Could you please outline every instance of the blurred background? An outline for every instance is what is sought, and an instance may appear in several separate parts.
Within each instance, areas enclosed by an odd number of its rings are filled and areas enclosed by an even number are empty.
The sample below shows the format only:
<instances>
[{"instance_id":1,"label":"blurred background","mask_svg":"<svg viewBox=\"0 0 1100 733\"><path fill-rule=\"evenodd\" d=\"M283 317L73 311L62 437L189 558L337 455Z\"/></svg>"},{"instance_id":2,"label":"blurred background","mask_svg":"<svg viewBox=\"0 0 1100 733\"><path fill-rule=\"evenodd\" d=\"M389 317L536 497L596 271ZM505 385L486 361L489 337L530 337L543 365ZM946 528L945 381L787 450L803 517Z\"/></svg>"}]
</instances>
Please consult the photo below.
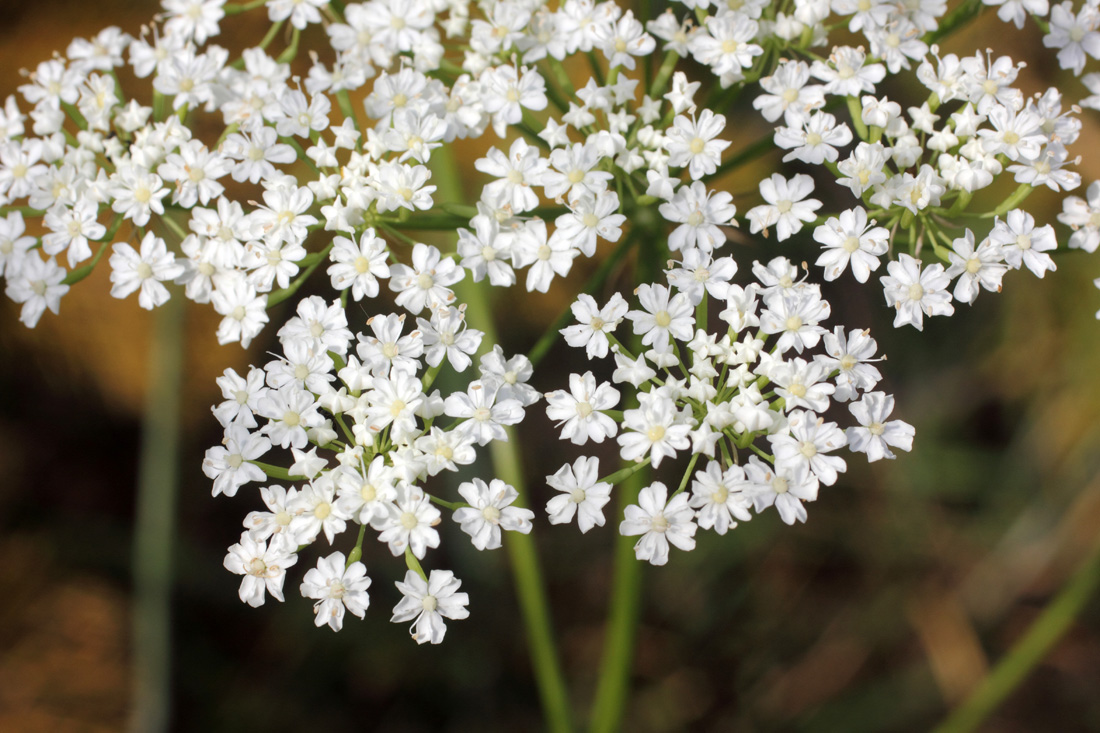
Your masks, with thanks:
<instances>
[{"instance_id":1,"label":"blurred background","mask_svg":"<svg viewBox=\"0 0 1100 733\"><path fill-rule=\"evenodd\" d=\"M836 323L869 326L888 359L884 387L898 396L895 415L918 429L913 453L870 466L855 459L837 486L823 490L805 526L786 527L770 512L722 537L700 532L699 549L644 572L644 604L626 728L639 731L905 731L929 729L1002 657L1051 599L1100 536L1100 294L1090 283L1100 272L1100 259L1076 252L1057 256L1058 272L1038 281L1029 272L1008 274L1002 296L983 292L974 306L927 323L924 333L893 329L877 288L827 288ZM239 579L221 568L226 547L237 540L243 515L260 504L254 488L214 501L200 467L204 450L222 439L208 406L220 398L213 379L225 368L265 362L277 329L268 328L248 351L215 345L216 314L206 306L187 308L182 460L172 583L172 719L174 730L532 730L542 723L504 552L477 553L451 525L436 565L453 568L471 597L471 619L451 624L444 645L418 648L389 616L401 570L380 545L364 548L375 584L366 621L350 619L341 633L313 628L309 602L296 589L312 555L287 577L287 602L252 610L237 599ZM110 299L107 264L63 299L61 318L47 314L33 332L24 328L11 301L0 303L0 731L114 731L127 727L131 705L132 548L138 451L152 319L131 300ZM574 704L584 712L594 692L609 585L613 533L607 528L587 534L541 522L535 528ZM984 726L989 731L1100 730L1100 602L1093 598L1058 645ZM112 23L135 35L154 9L147 1L0 3L0 98L15 91L25 68ZM986 46L1031 62L1019 84L1029 93L1060 83L1076 97L1079 81L1059 76L1033 25L1016 34L990 14L943 45L964 54ZM575 295L582 273L542 295L495 293L505 352L524 352ZM536 407L519 430L535 509L549 497L541 478L575 456ZM759 244L744 239L730 245L744 272L753 259L812 259L813 243ZM560 387L557 374L582 366L571 350L555 347L535 383L542 391ZM772 160L728 182L743 214L747 197ZM1040 191L1027 203L1041 223L1053 223L1060 199ZM1100 148L1100 118L1088 111L1078 153ZM259 19L235 21L242 43L257 41L266 25ZM1098 157L1080 164L1085 184L1100 176ZM766 132L762 127L733 142L738 149ZM462 153L467 163L481 154L474 145Z\"/></svg>"}]
</instances>

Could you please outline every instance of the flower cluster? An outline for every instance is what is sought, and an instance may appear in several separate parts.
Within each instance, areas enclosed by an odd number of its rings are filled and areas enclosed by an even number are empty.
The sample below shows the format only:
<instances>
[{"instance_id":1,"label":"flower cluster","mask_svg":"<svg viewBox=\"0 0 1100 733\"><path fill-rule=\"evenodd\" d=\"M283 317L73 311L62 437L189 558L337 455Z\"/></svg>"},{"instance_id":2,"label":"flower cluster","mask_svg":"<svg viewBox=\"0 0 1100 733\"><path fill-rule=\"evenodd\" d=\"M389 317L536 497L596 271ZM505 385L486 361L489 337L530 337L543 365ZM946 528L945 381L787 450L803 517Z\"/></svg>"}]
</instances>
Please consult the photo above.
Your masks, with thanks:
<instances>
[{"instance_id":1,"label":"flower cluster","mask_svg":"<svg viewBox=\"0 0 1100 733\"><path fill-rule=\"evenodd\" d=\"M500 547L502 530L530 532L532 512L512 505L519 494L503 481L474 478L457 486L462 501L450 502L423 487L432 478L474 463L479 449L496 440L507 440L506 427L519 423L539 394L525 383L532 371L525 356L506 359L498 347L481 356L478 366L479 377L445 395L431 387L445 365L458 375L467 371L484 334L465 327L462 310L441 308L428 320L419 318L415 329L406 328L404 315L373 316L365 333L351 334L341 306L314 296L300 302L296 314L279 331L282 355L242 376L229 369L218 381L225 399L213 411L225 430L223 443L208 450L202 468L213 481L213 495L234 496L244 485L276 479L298 483L298 488L271 482L258 490L265 508L248 513L240 541L229 549L224 567L243 576L240 599L253 606L264 604L265 591L281 601L285 570L296 563L299 553L323 537L330 547L350 528L359 525L358 538L347 559L340 551L321 558L301 584L301 595L315 600L316 625L341 629L345 610L362 618L368 604L366 568L360 560L368 527L396 558L404 556L409 566L393 621L414 621L413 636L418 642L440 643L445 630L442 618L465 618L466 597L450 570L434 570L426 576L419 562L440 543L441 505L481 551ZM269 465L270 455L282 453L290 467Z\"/></svg>"},{"instance_id":2,"label":"flower cluster","mask_svg":"<svg viewBox=\"0 0 1100 733\"><path fill-rule=\"evenodd\" d=\"M1008 270L1055 271L1054 252L1100 246L1100 181L1065 199L1058 221L1071 230L1064 249L1053 226L1021 207L1032 190L1071 191L1081 183L1069 148L1080 135L1079 109L1054 88L1030 98L1016 84L1021 64L993 53L943 54L936 43L981 6L969 0L949 13L945 0L680 1L650 20L609 0L291 1L163 0L159 21L136 37L111 27L37 66L0 111L0 277L31 328L108 255L112 295L154 310L178 293L221 314L216 341L248 346L269 322L268 309L295 296L319 267L335 294L299 300L295 316L277 330L282 354L262 368L222 376L224 444L209 451L204 466L217 494L234 495L245 483L285 482L260 488L266 510L252 513L225 566L244 577L240 597L253 606L281 593L285 571L322 533L330 545L351 524L360 528L355 548L321 557L300 588L316 604L317 624L340 628L345 612L365 613L370 582L360 558L367 526L407 565L394 621L413 621L416 640L439 642L446 618L464 618L467 597L450 571L421 569L444 507L480 550L500 546L502 529L529 532L531 513L516 506L517 491L499 480L463 482L450 500L423 488L429 478L473 463L477 448L502 439L538 396L529 385L532 362L490 348L454 292L461 280L544 293L582 257L602 257L608 272L644 240L671 261L665 283L635 281L637 300L577 298L564 339L591 358L616 360L610 384L586 371L549 396L548 413L573 445L616 440L626 466L601 479L596 457L581 457L551 476L550 522L601 526L612 486L634 471L688 454L689 468L675 489L653 482L627 512L619 530L639 537L638 557L665 563L669 544L688 550L697 526L722 532L773 504L786 523L806 519L806 505L845 468L842 448L878 460L910 447L912 427L890 418L894 398L876 389L875 344L865 330L825 326L831 307L781 252L749 270L726 245L733 232L794 247L814 240L822 279L877 283L899 326L916 326L1000 287ZM1046 0L982 0L1019 27L1032 15L1062 66L1080 74L1100 53L1100 11L1096 3L1049 5ZM236 14L266 12L271 31L238 53L215 43ZM776 164L736 204L727 184L748 162L776 152ZM492 135L472 166L481 176L465 187L453 170L459 141ZM476 366L479 377L447 396L431 389L444 364L459 375ZM917 96L904 104L882 93L885 81L909 75ZM151 106L126 96L123 77L149 81ZM1100 74L1087 74L1084 107L1100 107ZM749 146L737 132L763 120L769 132ZM349 299L372 315L364 325L349 319ZM629 319L637 347L613 335ZM565 67L572 58L589 64L586 79ZM830 415L844 402L855 422ZM708 331L712 303L723 325Z\"/></svg>"},{"instance_id":3,"label":"flower cluster","mask_svg":"<svg viewBox=\"0 0 1100 733\"><path fill-rule=\"evenodd\" d=\"M605 521L602 511L612 485L648 464L656 469L666 460L691 457L678 488L671 492L659 481L641 490L638 505L628 507L618 530L625 535L641 535L635 547L637 557L657 565L667 563L670 544L683 550L694 549L697 526L721 534L773 505L786 524L807 520L805 503L816 500L820 486L831 486L847 466L840 449L866 454L869 461L895 457L890 448L909 450L915 430L902 420L890 420L895 398L874 388L882 377L875 366L877 345L866 330L825 329L831 311L818 286L798 277L798 269L783 257L752 266L756 281L743 286L730 282L737 269L730 257L707 260L685 256L693 264L672 263L665 284L642 284L635 310L617 293L603 308L585 295L573 307L580 323L564 330L569 343L593 356L615 359L611 382L599 382L592 371L569 375L569 389L546 394L548 416L559 424L561 438L581 446L614 438L626 468L600 481L596 457L582 457L547 479L551 487L563 493L546 504L551 523L570 522L575 515L582 532ZM834 403L846 403L854 423L846 429L824 418ZM633 354L614 335L625 320L645 350ZM706 297L725 303L718 329L706 329ZM636 406L622 411L623 398L615 383L634 388Z\"/></svg>"}]
</instances>

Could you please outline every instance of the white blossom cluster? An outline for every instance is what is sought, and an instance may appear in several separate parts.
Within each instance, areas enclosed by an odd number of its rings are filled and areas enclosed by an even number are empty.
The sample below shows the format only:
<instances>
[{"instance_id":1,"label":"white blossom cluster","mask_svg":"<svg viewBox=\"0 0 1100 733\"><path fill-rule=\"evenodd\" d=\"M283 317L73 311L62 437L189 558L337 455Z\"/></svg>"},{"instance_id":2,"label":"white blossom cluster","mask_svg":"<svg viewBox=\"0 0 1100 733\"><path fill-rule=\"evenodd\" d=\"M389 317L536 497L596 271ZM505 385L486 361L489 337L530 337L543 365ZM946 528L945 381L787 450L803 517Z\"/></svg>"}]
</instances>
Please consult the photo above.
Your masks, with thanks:
<instances>
[{"instance_id":1,"label":"white blossom cluster","mask_svg":"<svg viewBox=\"0 0 1100 733\"><path fill-rule=\"evenodd\" d=\"M413 621L417 641L440 641L444 618L464 617L466 597L449 571L423 572L418 561L438 542L439 505L448 509L480 550L499 546L501 529L529 531L531 514L514 506L516 491L498 480L463 482L458 503L425 491L425 480L474 461L475 448L500 439L535 400L529 360L484 350L452 288L463 279L542 293L609 242L613 266L645 239L673 257L666 283L637 283L638 308L617 296L602 306L586 295L576 301L566 341L617 365L611 385L579 373L549 398L549 414L573 444L617 439L626 467L600 480L597 459L583 456L551 477L550 521L600 526L611 486L639 467L686 454L692 467L672 492L659 482L645 489L619 529L640 536L638 556L661 564L670 543L687 550L697 525L722 532L773 504L787 523L805 519L805 506L844 469L843 447L877 460L909 447L913 429L889 418L894 398L876 390L875 343L863 329L824 328L830 305L783 255L752 267L755 281L738 283L730 229L748 223L746 237L821 244L816 261L825 280L876 280L900 328L973 302L981 290L998 291L1008 270L1054 271L1052 252L1100 246L1100 181L1065 199L1058 221L1071 231L1063 248L1053 227L1021 207L1034 188L1071 191L1081 184L1069 148L1080 135L1080 109L1055 88L1029 98L1016 84L1021 64L992 52L942 53L936 42L982 4L939 0L683 0L646 22L613 0L370 0L348 4L321 0L163 0L158 21L135 37L113 26L38 65L0 111L0 278L31 328L108 255L112 295L153 310L178 293L221 314L217 342L249 345L269 322L269 308L290 298L322 266L334 299L309 297L278 331L282 354L262 368L220 379L226 401L214 409L227 434L203 464L217 495L272 478L298 485L261 488L267 511L253 512L225 565L243 576L241 598L254 605L280 594L285 570L322 532L329 544L351 524L372 530L408 566L394 620ZM1031 14L1062 66L1080 75L1100 53L1100 5L1040 0L981 0L1019 28ZM353 551L332 553L306 574L302 594L317 601L317 623L339 628L346 610L361 616L368 602L361 533ZM244 12L266 13L271 31L238 54L213 42ZM444 191L460 140L495 136L460 183L463 203ZM780 152L762 180L751 178L742 216L726 184L749 160ZM749 120L728 118L741 91L771 129L762 147L743 144ZM476 362L479 378L449 396L430 390L444 362L461 375ZM914 100L890 100L879 88L894 77L913 77ZM128 96L120 81L130 76L152 86L151 107ZM644 348L635 356L611 334L624 318ZM1080 106L1100 108L1100 74L1089 73ZM845 429L826 419L845 402L856 423ZM711 299L723 304L721 330L706 329ZM289 469L260 460L275 450L291 452ZM365 325L349 320L349 299L372 315Z\"/></svg>"},{"instance_id":2,"label":"white blossom cluster","mask_svg":"<svg viewBox=\"0 0 1100 733\"><path fill-rule=\"evenodd\" d=\"M752 266L755 281L743 286L731 282L738 268L731 258L700 259L694 250L667 272L667 284L642 284L635 310L617 293L601 308L590 296L582 296L573 307L579 323L564 330L569 345L585 349L590 358L614 358L615 367L609 384L598 381L592 371L569 375L569 389L546 394L548 416L557 422L561 438L580 446L615 439L626 468L604 482L597 477L598 458L582 456L547 479L559 493L546 507L552 524L577 520L582 532L605 522L602 511L612 485L648 463L656 470L665 460L690 455L687 471L672 493L661 481L641 489L638 505L628 507L618 530L624 535L641 535L634 549L638 558L659 565L667 563L670 544L682 550L694 549L696 528L712 529L719 535L773 505L786 524L807 520L805 503L816 500L820 486L832 486L847 466L840 449L866 454L869 461L895 457L890 448L910 451L914 430L907 422L889 419L895 405L893 396L874 389L880 380L876 343L866 330L824 327L832 311L817 285L798 278L798 268L782 257ZM719 328L708 330L695 314L707 295L725 303ZM635 354L627 350L614 334L626 320L645 350ZM834 403L846 403L854 424L844 429L825 417ZM636 405L628 409L617 384L634 387Z\"/></svg>"},{"instance_id":3,"label":"white blossom cluster","mask_svg":"<svg viewBox=\"0 0 1100 733\"><path fill-rule=\"evenodd\" d=\"M468 371L484 334L465 326L462 309L442 308L409 329L404 315L374 315L365 333L351 334L341 304L313 296L300 302L296 314L278 331L283 354L242 376L230 369L218 381L225 399L213 411L225 430L223 443L208 450L202 468L213 481L213 495L234 496L242 486L259 482L263 508L248 513L239 543L229 548L224 567L243 576L239 598L253 607L263 604L267 593L281 601L286 569L295 564L299 553L323 537L330 548L350 528L360 528L355 547L347 558L339 551L320 558L316 567L306 573L300 589L303 597L315 599L315 623L340 630L346 611L362 618L370 601L366 590L371 582L361 558L366 530L410 567L398 585L403 595L393 612L393 622L413 621L412 636L418 643L439 643L445 634L444 618L465 619L468 599L451 571L434 569L427 575L419 562L440 543L441 505L481 551L500 547L502 530L530 532L533 512L512 505L519 494L500 479L463 481L456 489L463 501L451 502L424 488L435 476L474 463L479 449L496 440L508 440L504 428L519 423L539 394L525 382L533 371L524 355L506 359L498 347L482 355L477 366L478 377L448 395L431 387L445 364L457 375ZM282 453L290 467L266 463ZM296 483L298 487L267 482L272 476Z\"/></svg>"},{"instance_id":4,"label":"white blossom cluster","mask_svg":"<svg viewBox=\"0 0 1100 733\"><path fill-rule=\"evenodd\" d=\"M1039 277L1056 267L1048 252L1059 246L1052 225L1039 226L1028 212L1014 207L1035 187L1044 185L1055 191L1077 188L1080 176L1064 166L1071 163L1065 146L1076 141L1082 123L1062 108L1061 96L1055 88L1030 100L1012 85L1019 68L1007 58L935 56L936 48L916 68L917 79L931 92L928 100L903 112L901 104L863 92L887 73L879 64L862 65L861 74L879 66L863 83L847 89L837 88L832 67L844 66L845 49L835 49L829 63L782 62L772 76L761 80L766 93L754 99L754 105L768 120L783 121L774 134L776 146L789 150L784 159L827 165L839 184L859 200L857 205L821 222L816 213L823 203L812 197L814 179L801 173L788 178L776 173L759 184L764 203L747 212L752 232L765 232L774 225L779 242L788 239L809 223L817 223L812 237L824 247L817 261L827 282L839 278L848 268L861 284L889 257L888 275L880 278L887 303L898 310L895 325L910 324L921 329L923 316L952 314L952 278L954 300L972 304L980 289L999 291L1005 271L1025 266ZM1018 190L994 211L993 229L976 245L974 231L957 223L972 218L977 226L986 216L965 213L973 195L1007 172L1013 175ZM1076 229L1068 245L1094 252L1099 236L1079 197L1067 197L1061 221ZM847 97L861 139L845 158L840 151L855 140L849 126L823 110L830 95ZM937 261L922 270L919 258L928 247Z\"/></svg>"},{"instance_id":5,"label":"white blossom cluster","mask_svg":"<svg viewBox=\"0 0 1100 733\"><path fill-rule=\"evenodd\" d=\"M789 13L757 0L732 8L694 0L645 24L611 1L569 0L554 10L538 2L443 3L371 1L336 8L323 1L265 3L270 21L294 27L292 46L273 59L261 43L231 62L229 51L211 42L234 7L218 0L166 1L160 31L133 37L115 27L69 45L66 55L39 64L21 90L29 115L10 97L0 115L0 271L26 325L33 325L111 249L112 293L153 309L168 299L173 281L195 302L210 303L224 317L217 340L247 344L265 324L265 306L284 297L324 257L334 286L360 298L376 294L393 243L434 203L429 164L432 151L461 138L521 129L529 136L492 149L475 167L490 177L455 255L474 277L504 287L516 281L515 268L528 267L526 289L545 291L554 277L567 275L576 256L594 254L597 238L617 240L632 198L663 200L663 216L681 224L669 247L718 245L735 212L726 195L700 183L721 168L727 119L693 99L700 85L673 68L681 55L709 67L724 87L760 81L754 106L776 126L775 141L787 160L825 166L893 232L907 230L911 258L929 241L946 266L957 237L944 234L934 217L963 214L971 196L1006 170L1023 187L1075 188L1080 177L1065 168L1079 126L1054 89L1032 100L1012 86L1019 68L1008 57L940 55L926 40L946 11L946 2L795 2ZM763 203L747 212L753 234L775 228L782 241L813 219L810 177L775 174L759 183ZM1059 48L1060 63L1078 72L1100 49L1097 6L1088 2L1076 15L1066 3L1052 7L1046 45ZM835 278L848 260L861 280L884 251L882 238L861 238L857 256L849 226L816 231L828 240L825 277ZM883 78L913 69L932 96L908 109L875 93ZM612 74L574 90L560 61L585 52L600 52ZM323 24L329 63L315 52L306 80L290 76L301 31ZM116 72L122 68L153 83L154 108L126 99ZM666 55L657 78L638 100L638 61L656 52L660 40ZM845 23L868 47L836 46L825 59L810 49L828 45L828 27ZM185 120L197 113L220 115L225 128L216 141L197 139ZM225 179L261 185L263 203L245 205L225 195ZM1000 3L1000 15L1020 25L1026 13L1045 14L1046 1ZM1068 213L1080 199L1069 198L1064 222L1087 231L1069 246L1095 242L1097 227ZM828 111L830 98L845 98L856 132ZM368 88L362 109L372 125L363 128L347 93ZM41 217L42 237L28 235L24 214ZM110 243L124 223L136 230L131 242ZM543 201L555 201L553 227L536 210ZM534 129L531 114L547 110L551 99L558 109ZM353 235L323 245L315 230ZM312 169L304 178L289 171L301 159ZM359 238L369 228L385 230L382 237ZM447 59L462 48L461 64ZM859 137L847 158L839 153ZM693 183L680 187L681 170Z\"/></svg>"}]
</instances>

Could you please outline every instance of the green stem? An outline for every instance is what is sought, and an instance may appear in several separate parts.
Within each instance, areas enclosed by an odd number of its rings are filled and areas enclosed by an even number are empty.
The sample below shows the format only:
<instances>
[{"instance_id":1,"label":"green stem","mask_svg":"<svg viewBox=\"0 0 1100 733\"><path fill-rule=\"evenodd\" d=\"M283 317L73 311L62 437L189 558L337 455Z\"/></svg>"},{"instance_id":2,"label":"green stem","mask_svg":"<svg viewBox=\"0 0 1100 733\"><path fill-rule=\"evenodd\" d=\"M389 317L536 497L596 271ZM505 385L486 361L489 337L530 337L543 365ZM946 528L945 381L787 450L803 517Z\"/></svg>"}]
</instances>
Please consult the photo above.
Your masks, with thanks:
<instances>
[{"instance_id":1,"label":"green stem","mask_svg":"<svg viewBox=\"0 0 1100 733\"><path fill-rule=\"evenodd\" d=\"M595 80L597 85L601 87L605 85L605 79L603 70L600 62L594 50L588 52L587 56L591 70L592 76Z\"/></svg>"},{"instance_id":2,"label":"green stem","mask_svg":"<svg viewBox=\"0 0 1100 733\"><path fill-rule=\"evenodd\" d=\"M548 56L547 61L552 74L567 97L575 97L575 89L570 78L561 61L552 56Z\"/></svg>"},{"instance_id":3,"label":"green stem","mask_svg":"<svg viewBox=\"0 0 1100 733\"><path fill-rule=\"evenodd\" d=\"M634 551L635 538L619 534L615 543L612 593L598 683L590 720L589 730L593 733L613 733L622 729L622 720L629 692L630 674L634 658L635 640L641 606L642 563L637 560ZM618 492L616 516L622 516L626 507L636 501L641 488L646 484L649 471L638 471L622 484Z\"/></svg>"},{"instance_id":4,"label":"green stem","mask_svg":"<svg viewBox=\"0 0 1100 733\"><path fill-rule=\"evenodd\" d=\"M720 176L770 152L777 149L772 137L768 135L758 140L736 154L720 165L712 175L704 176L703 180L708 182Z\"/></svg>"},{"instance_id":5,"label":"green stem","mask_svg":"<svg viewBox=\"0 0 1100 733\"><path fill-rule=\"evenodd\" d=\"M0 209L0 215L5 215L9 213L17 212L27 217L43 217L47 210L43 209L38 209L28 206L2 206Z\"/></svg>"},{"instance_id":6,"label":"green stem","mask_svg":"<svg viewBox=\"0 0 1100 733\"><path fill-rule=\"evenodd\" d=\"M265 50L272 42L282 27L284 21L280 20L273 24L260 42L259 47ZM241 60L241 66L243 69L244 63L243 57Z\"/></svg>"},{"instance_id":7,"label":"green stem","mask_svg":"<svg viewBox=\"0 0 1100 733\"><path fill-rule=\"evenodd\" d=\"M621 730L623 717L630 690L630 674L632 669L641 604L642 567L633 550L635 540L620 533L616 539L613 570L612 592L605 634L605 640L595 698L590 716L590 732L595 733L610 733ZM667 249L659 242L656 230L639 225L641 244L634 276L637 282L651 282ZM616 517L624 516L626 506L635 502L642 487L647 484L653 472L640 469L621 485L618 494ZM640 348L640 340L635 336L633 345Z\"/></svg>"},{"instance_id":8,"label":"green stem","mask_svg":"<svg viewBox=\"0 0 1100 733\"><path fill-rule=\"evenodd\" d=\"M1015 191L1007 198L990 214L985 215L986 218L1004 216L1006 213L1015 208L1027 198L1034 189L1030 184L1025 183L1021 183Z\"/></svg>"},{"instance_id":9,"label":"green stem","mask_svg":"<svg viewBox=\"0 0 1100 733\"><path fill-rule=\"evenodd\" d=\"M339 107L345 118L351 120L356 130L361 132L362 127L351 101L347 90L340 90L336 95Z\"/></svg>"},{"instance_id":10,"label":"green stem","mask_svg":"<svg viewBox=\"0 0 1100 733\"><path fill-rule=\"evenodd\" d=\"M573 731L571 703L554 636L547 595L534 539L531 535L510 533L506 545L531 650L532 662L548 730L558 733ZM526 493L520 460L512 433L508 442L495 441L490 445L495 475L513 486L523 497ZM486 321L478 320L480 326Z\"/></svg>"},{"instance_id":11,"label":"green stem","mask_svg":"<svg viewBox=\"0 0 1100 733\"><path fill-rule=\"evenodd\" d=\"M289 63L295 59L297 55L301 31L295 27L292 33L290 43L279 56L277 61L281 63Z\"/></svg>"},{"instance_id":12,"label":"green stem","mask_svg":"<svg viewBox=\"0 0 1100 733\"><path fill-rule=\"evenodd\" d=\"M144 732L167 731L171 717L171 610L172 568L179 458L180 409L184 350L184 307L182 297L176 296L156 310L149 366L150 378L143 421L138 476L136 522L133 551L134 583L133 635L133 707L131 730Z\"/></svg>"},{"instance_id":13,"label":"green stem","mask_svg":"<svg viewBox=\"0 0 1100 733\"><path fill-rule=\"evenodd\" d=\"M1093 597L1100 582L1100 544L1096 544L1088 558L1078 568L1052 601L1009 652L994 668L964 702L951 713L948 718L935 729L933 733L963 733L977 729L988 717L1024 680L1047 655L1068 630L1087 602Z\"/></svg>"},{"instance_id":14,"label":"green stem","mask_svg":"<svg viewBox=\"0 0 1100 733\"><path fill-rule=\"evenodd\" d=\"M555 640L544 581L533 535L512 532L505 543L516 588L517 597L527 634L535 680L538 688L547 728L554 733L568 733L574 729L568 691ZM456 285L456 292L467 305L467 319L487 334L482 343L482 351L488 350L498 339L488 296L488 282L476 283L465 281ZM520 506L526 503L526 490L521 460L513 432L509 428L509 440L493 441L490 448L494 476L512 485L520 495L515 504ZM431 158L433 177L437 180L439 200L462 204L463 192L459 169L450 146L444 146Z\"/></svg>"},{"instance_id":15,"label":"green stem","mask_svg":"<svg viewBox=\"0 0 1100 733\"><path fill-rule=\"evenodd\" d=\"M978 16L984 10L982 0L963 0L949 13L941 19L937 29L926 34L923 39L925 43L929 44L940 41Z\"/></svg>"},{"instance_id":16,"label":"green stem","mask_svg":"<svg viewBox=\"0 0 1100 733\"><path fill-rule=\"evenodd\" d=\"M412 551L411 545L406 545L405 556L407 567L415 572L427 583L428 577L419 561L415 556Z\"/></svg>"},{"instance_id":17,"label":"green stem","mask_svg":"<svg viewBox=\"0 0 1100 733\"><path fill-rule=\"evenodd\" d=\"M346 568L355 562L361 560L362 554L362 547L365 534L366 524L361 524L359 530L355 547L351 551L348 556L345 567Z\"/></svg>"},{"instance_id":18,"label":"green stem","mask_svg":"<svg viewBox=\"0 0 1100 733\"><path fill-rule=\"evenodd\" d=\"M306 478L303 476L289 474L289 470L281 467L252 460L249 462L263 470L268 477L278 480L287 481L299 481Z\"/></svg>"},{"instance_id":19,"label":"green stem","mask_svg":"<svg viewBox=\"0 0 1100 733\"><path fill-rule=\"evenodd\" d=\"M267 305L269 309L274 306L293 296L302 285L310 276L313 272L326 258L333 245L331 242L318 254L322 255L315 260L310 266L285 288L273 291L269 294Z\"/></svg>"},{"instance_id":20,"label":"green stem","mask_svg":"<svg viewBox=\"0 0 1100 733\"><path fill-rule=\"evenodd\" d=\"M649 91L648 96L654 100L659 100L664 94L668 83L674 71L680 55L673 51L668 51Z\"/></svg>"},{"instance_id":21,"label":"green stem","mask_svg":"<svg viewBox=\"0 0 1100 733\"><path fill-rule=\"evenodd\" d=\"M226 4L223 9L227 16L238 14L260 7L268 0L254 0L252 2L241 4Z\"/></svg>"},{"instance_id":22,"label":"green stem","mask_svg":"<svg viewBox=\"0 0 1100 733\"><path fill-rule=\"evenodd\" d=\"M851 96L846 97L849 113L856 130L857 134L861 140L867 140L869 136L869 132L867 126L862 119L862 109L860 101L857 97Z\"/></svg>"}]
</instances>

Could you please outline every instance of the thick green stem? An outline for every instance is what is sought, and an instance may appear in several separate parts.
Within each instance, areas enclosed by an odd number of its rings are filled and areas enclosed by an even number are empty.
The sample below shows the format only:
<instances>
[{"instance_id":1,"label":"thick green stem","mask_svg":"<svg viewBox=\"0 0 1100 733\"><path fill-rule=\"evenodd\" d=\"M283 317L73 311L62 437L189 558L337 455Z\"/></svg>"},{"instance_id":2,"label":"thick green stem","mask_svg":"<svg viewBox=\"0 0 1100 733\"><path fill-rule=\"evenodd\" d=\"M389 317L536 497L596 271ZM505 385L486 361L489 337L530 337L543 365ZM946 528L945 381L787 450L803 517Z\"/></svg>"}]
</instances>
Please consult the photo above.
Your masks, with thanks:
<instances>
[{"instance_id":1,"label":"thick green stem","mask_svg":"<svg viewBox=\"0 0 1100 733\"><path fill-rule=\"evenodd\" d=\"M1094 595L1100 582L1100 543L1099 543L1043 612L1032 624L1024 635L962 704L952 712L946 720L935 729L933 733L964 733L976 730L988 717L1026 678L1062 638L1086 604Z\"/></svg>"},{"instance_id":2,"label":"thick green stem","mask_svg":"<svg viewBox=\"0 0 1100 733\"><path fill-rule=\"evenodd\" d=\"M679 58L679 54L674 51L667 51L661 66L657 73L653 84L650 88L648 94L650 98L656 100L661 98L664 94Z\"/></svg>"},{"instance_id":3,"label":"thick green stem","mask_svg":"<svg viewBox=\"0 0 1100 733\"><path fill-rule=\"evenodd\" d=\"M548 730L558 733L573 731L572 713L568 692L555 641L549 609L549 603L533 536L510 532L505 541L519 603L527 633L533 667ZM515 503L519 507L527 502L523 469L514 433L510 429L508 442L495 441L490 445L494 476L513 486L521 496ZM460 293L467 304L467 318L486 333L485 345L498 341L486 292L489 283L483 282L460 288Z\"/></svg>"},{"instance_id":4,"label":"thick green stem","mask_svg":"<svg viewBox=\"0 0 1100 733\"><path fill-rule=\"evenodd\" d=\"M548 730L563 733L574 730L567 687L556 645L545 587L534 538L529 535L511 533L506 544L530 646L533 666ZM507 442L494 441L491 450L495 475L515 487L523 497L525 493L522 470L514 440Z\"/></svg>"},{"instance_id":5,"label":"thick green stem","mask_svg":"<svg viewBox=\"0 0 1100 733\"><path fill-rule=\"evenodd\" d=\"M714 173L704 177L703 180L708 182L726 173L767 154L777 149L771 136L769 135L759 139L734 155L719 166Z\"/></svg>"},{"instance_id":6,"label":"thick green stem","mask_svg":"<svg viewBox=\"0 0 1100 733\"><path fill-rule=\"evenodd\" d=\"M622 720L630 689L630 677L634 656L635 640L641 606L642 564L634 555L635 538L618 535L615 543L612 593L598 683L588 729L594 733L613 733L622 729ZM627 506L636 501L640 490L647 482L649 471L641 470L622 483L617 491L618 499L615 517L622 516Z\"/></svg>"},{"instance_id":7,"label":"thick green stem","mask_svg":"<svg viewBox=\"0 0 1100 733\"><path fill-rule=\"evenodd\" d=\"M554 636L545 586L533 535L511 532L505 540L518 600L529 643L532 665L548 731L555 733L568 733L574 729L567 687ZM486 334L482 348L483 352L498 341L492 308L488 296L488 282L475 283L464 281L456 285L456 294L467 306L467 318ZM495 441L490 445L494 476L512 485L520 495L515 504L521 506L527 502L523 468L514 434L510 429L508 442ZM461 178L451 148L446 145L431 158L433 177L438 186L438 200L463 204Z\"/></svg>"},{"instance_id":8,"label":"thick green stem","mask_svg":"<svg viewBox=\"0 0 1100 733\"><path fill-rule=\"evenodd\" d=\"M168 730L171 712L170 688L171 678L171 600L176 501L178 482L180 411L184 331L184 304L182 296L178 295L157 310L150 355L148 392L143 422L139 465L136 528L133 551L134 582L133 631L133 706L131 730L146 733Z\"/></svg>"},{"instance_id":9,"label":"thick green stem","mask_svg":"<svg viewBox=\"0 0 1100 733\"><path fill-rule=\"evenodd\" d=\"M633 538L619 534L616 538L613 569L612 592L606 626L604 646L595 698L590 716L590 732L595 733L611 733L622 729L622 721L629 696L631 675L641 603L642 565L635 556ZM641 243L634 280L639 283L653 282L667 249L659 240L657 231L643 225L637 228ZM639 492L649 482L651 471L643 469L630 476L618 489L616 519L623 516L628 505L636 502ZM635 335L632 347L641 348L640 339Z\"/></svg>"}]
</instances>

